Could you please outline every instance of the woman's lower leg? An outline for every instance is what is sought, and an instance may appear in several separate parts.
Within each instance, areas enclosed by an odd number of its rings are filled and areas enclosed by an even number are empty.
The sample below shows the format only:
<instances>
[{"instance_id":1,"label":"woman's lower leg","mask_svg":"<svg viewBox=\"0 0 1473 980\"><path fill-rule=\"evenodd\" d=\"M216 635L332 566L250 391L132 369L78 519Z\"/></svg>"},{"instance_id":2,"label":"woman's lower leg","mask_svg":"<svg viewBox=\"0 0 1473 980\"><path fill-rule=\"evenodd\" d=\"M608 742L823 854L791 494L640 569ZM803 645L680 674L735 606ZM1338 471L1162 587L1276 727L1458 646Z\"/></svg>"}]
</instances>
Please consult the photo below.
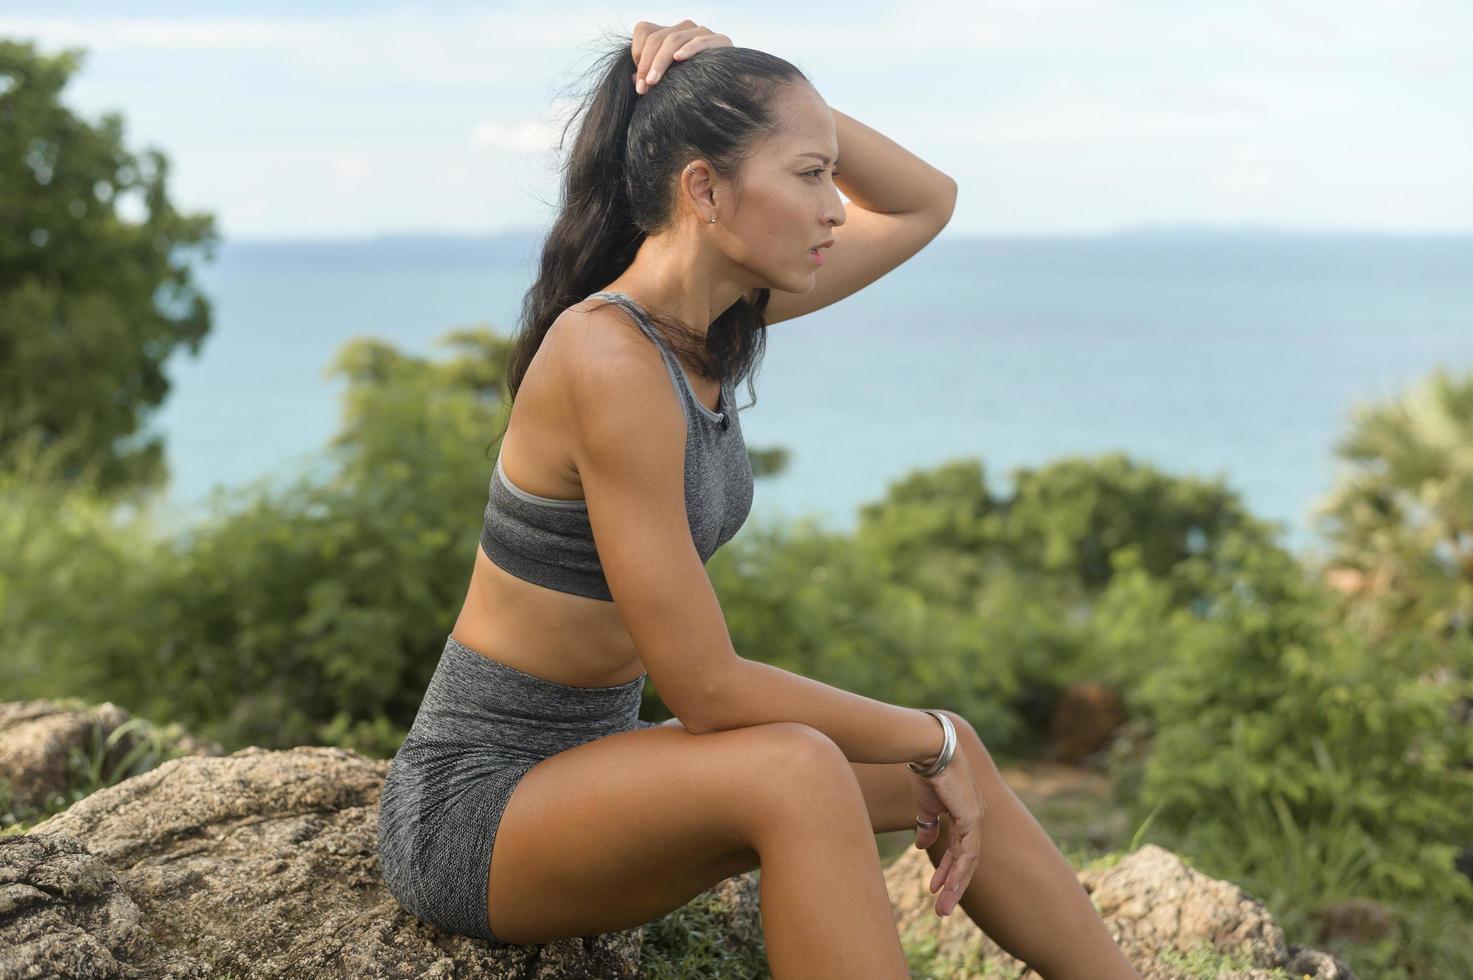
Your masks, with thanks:
<instances>
[{"instance_id":1,"label":"woman's lower leg","mask_svg":"<svg viewBox=\"0 0 1473 980\"><path fill-rule=\"evenodd\" d=\"M777 820L754 844L762 862L759 877L760 905L769 969L776 980L907 980L911 977L885 884L875 837L867 815L857 801L855 807L843 813L810 812Z\"/></svg>"},{"instance_id":2,"label":"woman's lower leg","mask_svg":"<svg viewBox=\"0 0 1473 980\"><path fill-rule=\"evenodd\" d=\"M958 904L968 917L1002 948L1050 980L1140 980L1140 976L1116 943L1074 871L1048 835L1009 787L999 779L996 784L1003 787L1002 799L988 798L988 810L982 824L980 861ZM938 867L947 849L951 817L943 813L940 837L927 850L933 865Z\"/></svg>"}]
</instances>

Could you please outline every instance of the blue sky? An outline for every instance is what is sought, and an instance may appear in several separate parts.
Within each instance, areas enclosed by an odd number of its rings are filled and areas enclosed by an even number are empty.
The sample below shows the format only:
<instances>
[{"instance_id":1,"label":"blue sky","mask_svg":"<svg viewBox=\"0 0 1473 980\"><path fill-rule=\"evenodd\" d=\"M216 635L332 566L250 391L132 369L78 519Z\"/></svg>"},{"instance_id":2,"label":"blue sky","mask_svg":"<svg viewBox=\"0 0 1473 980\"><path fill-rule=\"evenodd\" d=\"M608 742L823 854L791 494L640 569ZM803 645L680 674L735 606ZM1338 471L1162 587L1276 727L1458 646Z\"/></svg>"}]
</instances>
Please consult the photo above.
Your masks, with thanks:
<instances>
[{"instance_id":1,"label":"blue sky","mask_svg":"<svg viewBox=\"0 0 1473 980\"><path fill-rule=\"evenodd\" d=\"M171 190L181 207L212 211L227 238L348 238L397 233L479 234L546 227L557 194L556 141L571 88L591 63L602 32L628 32L639 19L670 25L688 17L745 45L778 53L807 73L830 104L882 132L958 180L961 190L949 234L1094 233L1144 225L1270 226L1311 231L1473 232L1473 1L1361 0L1259 2L1049 0L801 5L755 2L690 5L593 3L326 3L88 2L9 0L0 11L0 36L88 52L64 99L88 118L111 109L123 114L129 148L156 146L172 159Z\"/></svg>"}]
</instances>

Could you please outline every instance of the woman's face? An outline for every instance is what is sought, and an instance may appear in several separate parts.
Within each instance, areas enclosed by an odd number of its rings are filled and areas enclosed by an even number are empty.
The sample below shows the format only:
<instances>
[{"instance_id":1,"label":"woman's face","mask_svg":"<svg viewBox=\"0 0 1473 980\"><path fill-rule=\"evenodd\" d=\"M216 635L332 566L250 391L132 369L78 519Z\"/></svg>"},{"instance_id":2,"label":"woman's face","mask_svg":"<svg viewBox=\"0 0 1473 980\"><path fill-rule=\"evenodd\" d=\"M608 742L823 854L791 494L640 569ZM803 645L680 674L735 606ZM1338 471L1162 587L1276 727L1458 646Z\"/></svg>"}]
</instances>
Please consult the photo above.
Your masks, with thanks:
<instances>
[{"instance_id":1,"label":"woman's face","mask_svg":"<svg viewBox=\"0 0 1473 980\"><path fill-rule=\"evenodd\" d=\"M810 253L814 247L833 238L835 228L845 222L845 209L833 180L838 151L835 122L831 110L812 86L801 83L785 86L776 104L781 126L744 164L742 197L729 222L723 243L730 259L745 267L765 288L801 293L811 289L823 271Z\"/></svg>"}]
</instances>

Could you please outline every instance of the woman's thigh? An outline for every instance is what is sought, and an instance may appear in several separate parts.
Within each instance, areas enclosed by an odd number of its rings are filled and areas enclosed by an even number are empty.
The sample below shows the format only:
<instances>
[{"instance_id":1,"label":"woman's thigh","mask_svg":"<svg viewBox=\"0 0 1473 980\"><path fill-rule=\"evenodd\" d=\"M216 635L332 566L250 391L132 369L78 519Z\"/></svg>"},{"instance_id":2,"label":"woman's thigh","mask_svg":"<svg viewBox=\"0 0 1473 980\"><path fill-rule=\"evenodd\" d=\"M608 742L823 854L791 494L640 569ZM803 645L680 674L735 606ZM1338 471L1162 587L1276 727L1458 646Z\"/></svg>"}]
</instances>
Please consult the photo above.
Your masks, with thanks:
<instances>
[{"instance_id":1,"label":"woman's thigh","mask_svg":"<svg viewBox=\"0 0 1473 980\"><path fill-rule=\"evenodd\" d=\"M860 787L873 830L876 834L916 829L914 821L918 811L911 780L911 772L905 763L858 763L850 761L849 765ZM958 733L961 743L957 751L969 750L967 734L959 724ZM678 727L685 731L676 718L660 724Z\"/></svg>"},{"instance_id":2,"label":"woman's thigh","mask_svg":"<svg viewBox=\"0 0 1473 980\"><path fill-rule=\"evenodd\" d=\"M526 944L634 928L673 912L724 879L758 867L763 828L792 818L816 804L863 813L864 802L842 753L828 737L805 725L780 723L695 735L678 726L651 726L604 737L543 759L518 782L504 808L492 853L487 893L490 929L504 942Z\"/></svg>"}]
</instances>

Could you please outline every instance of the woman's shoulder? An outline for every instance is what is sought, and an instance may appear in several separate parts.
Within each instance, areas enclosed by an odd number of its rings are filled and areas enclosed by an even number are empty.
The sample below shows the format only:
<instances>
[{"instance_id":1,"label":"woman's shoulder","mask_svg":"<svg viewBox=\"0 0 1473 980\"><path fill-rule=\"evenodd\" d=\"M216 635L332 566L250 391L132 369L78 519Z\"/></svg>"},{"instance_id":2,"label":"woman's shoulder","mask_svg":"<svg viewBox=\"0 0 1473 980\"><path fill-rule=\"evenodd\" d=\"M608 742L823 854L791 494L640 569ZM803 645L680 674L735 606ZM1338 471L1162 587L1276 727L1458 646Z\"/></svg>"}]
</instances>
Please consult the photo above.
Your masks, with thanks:
<instances>
[{"instance_id":1,"label":"woman's shoulder","mask_svg":"<svg viewBox=\"0 0 1473 980\"><path fill-rule=\"evenodd\" d=\"M550 326L545 339L554 339L554 344L567 352L576 352L580 359L598 359L615 356L631 347L641 348L649 345L629 343L646 336L632 313L615 301L593 295L569 306L558 315Z\"/></svg>"},{"instance_id":2,"label":"woman's shoulder","mask_svg":"<svg viewBox=\"0 0 1473 980\"><path fill-rule=\"evenodd\" d=\"M569 404L575 409L593 404L604 404L618 392L623 392L621 401L648 401L650 409L661 413L667 399L668 369L658 348L649 340L633 317L617 303L606 301L603 305L595 298L572 305L555 319L543 341L557 374L570 394Z\"/></svg>"}]
</instances>

